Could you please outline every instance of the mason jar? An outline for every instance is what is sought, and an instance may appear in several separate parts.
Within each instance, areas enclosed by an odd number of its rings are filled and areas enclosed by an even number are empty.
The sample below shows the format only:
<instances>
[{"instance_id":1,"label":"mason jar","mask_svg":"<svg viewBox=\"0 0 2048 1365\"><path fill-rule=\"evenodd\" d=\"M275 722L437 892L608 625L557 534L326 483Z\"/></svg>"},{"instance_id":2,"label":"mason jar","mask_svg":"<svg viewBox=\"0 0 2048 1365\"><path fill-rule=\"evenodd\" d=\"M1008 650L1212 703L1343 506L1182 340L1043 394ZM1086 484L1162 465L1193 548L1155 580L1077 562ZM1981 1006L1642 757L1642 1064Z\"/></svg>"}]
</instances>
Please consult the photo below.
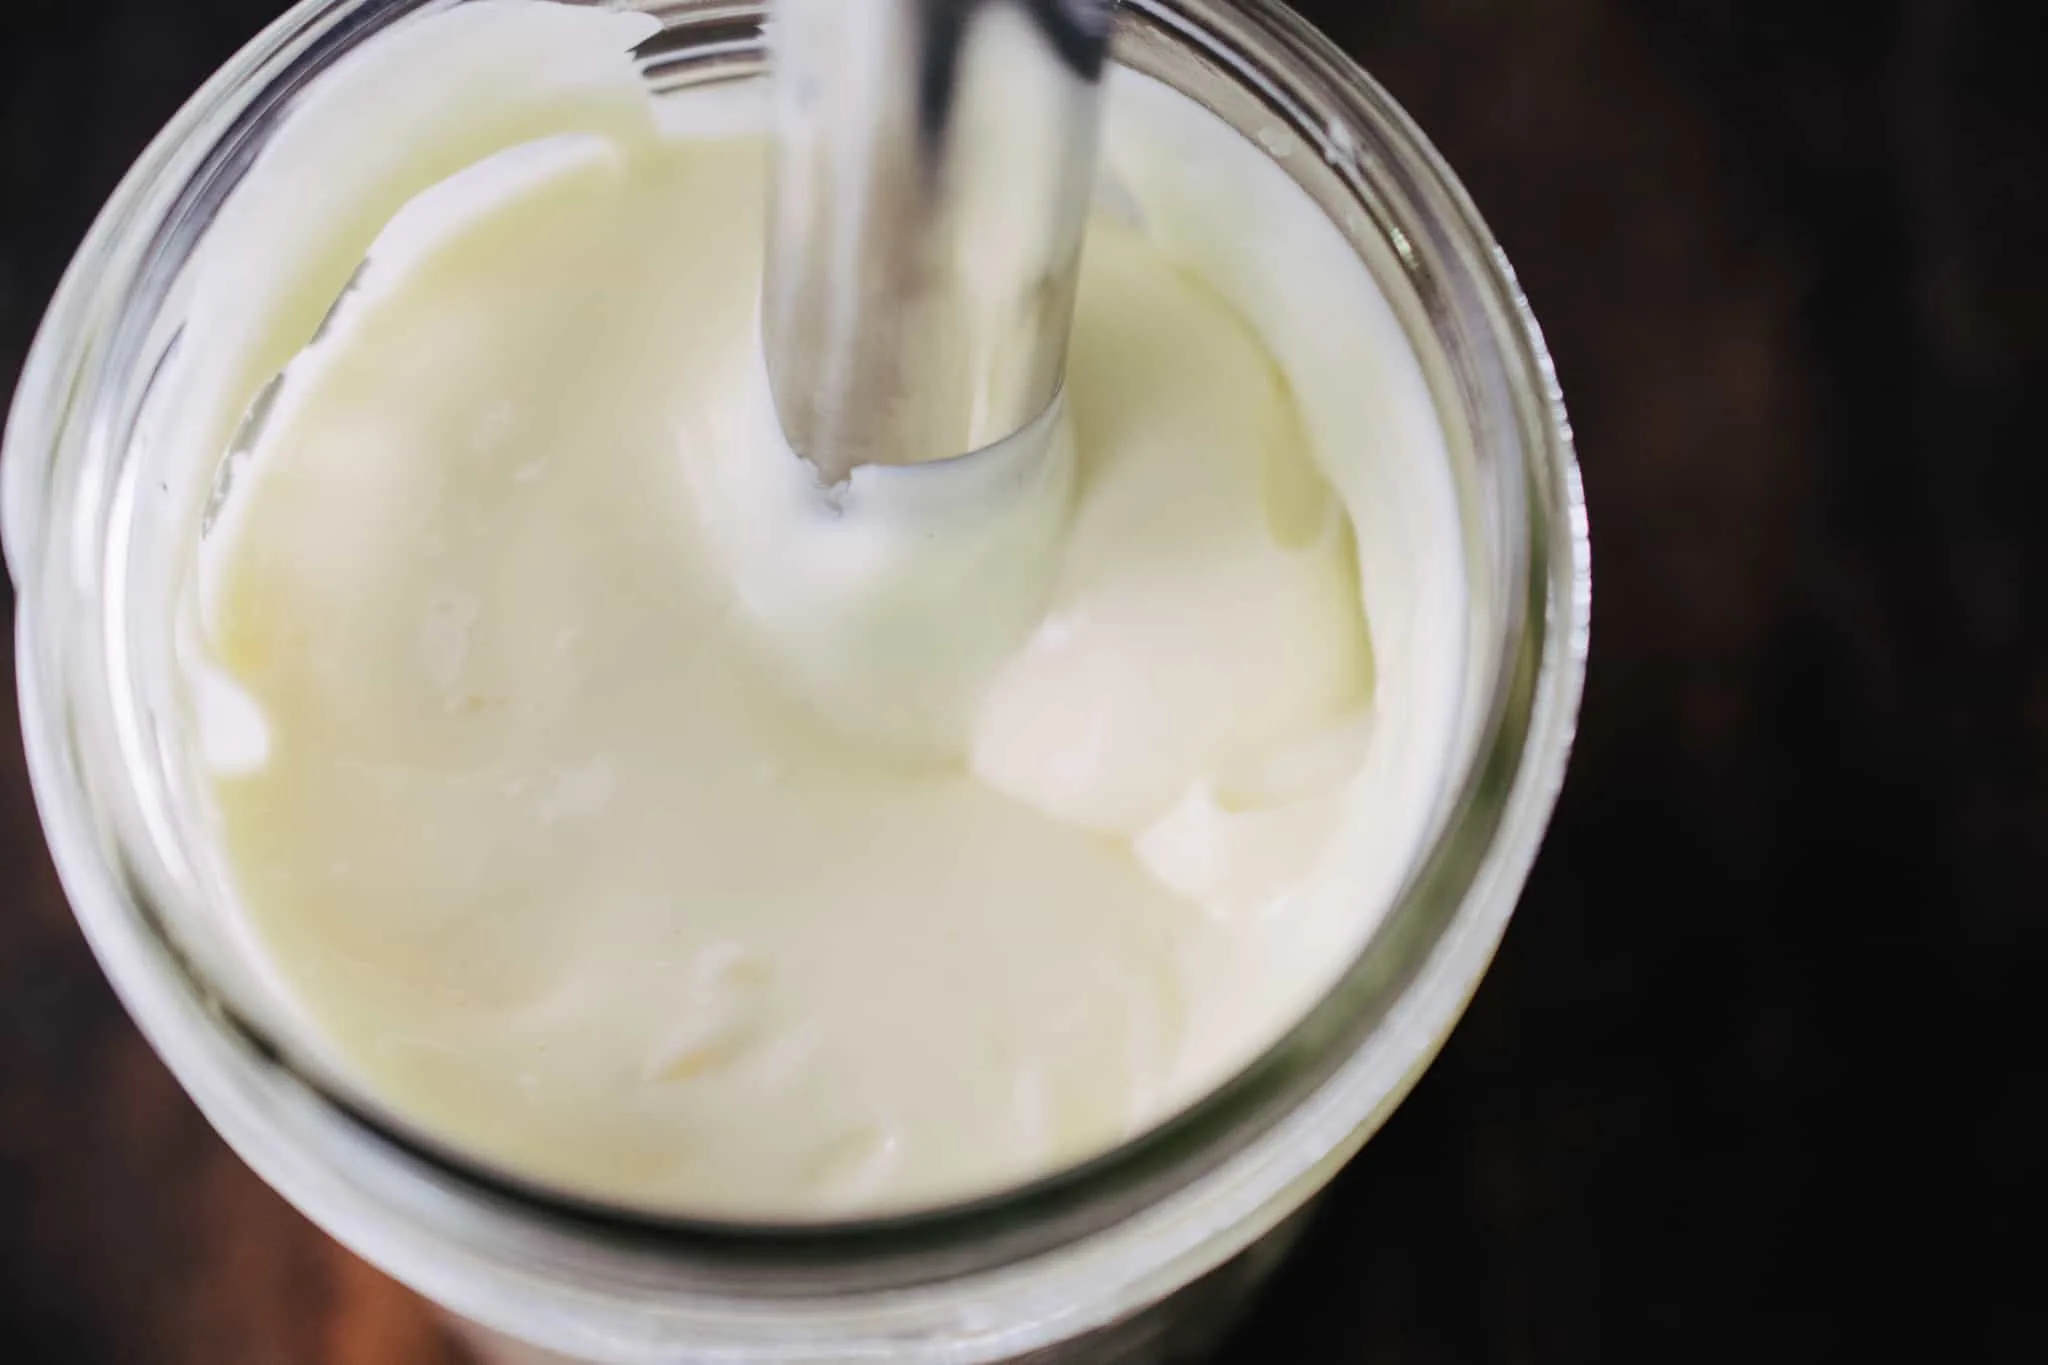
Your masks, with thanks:
<instances>
[{"instance_id":1,"label":"mason jar","mask_svg":"<svg viewBox=\"0 0 2048 1365\"><path fill-rule=\"evenodd\" d=\"M1392 304L1425 371L1447 440L1468 580L1466 656L1451 763L1424 847L1362 950L1304 1019L1258 1059L1179 1116L1082 1166L961 1206L877 1220L770 1227L692 1221L595 1208L484 1171L398 1131L293 1051L232 965L179 746L160 589L176 540L149 508L156 480L146 413L208 357L193 352L191 264L232 193L303 91L349 52L412 15L461 0L304 0L229 62L178 114L119 186L66 274L22 373L0 464L7 563L17 590L19 689L29 767L56 866L92 950L140 1028L220 1134L266 1181L328 1233L517 1358L600 1362L1163 1361L1199 1355L1278 1257L1309 1202L1397 1105L1448 1036L1501 939L1562 781L1581 691L1590 601L1587 529L1566 417L1544 344L1508 264L1447 166L1388 95L1325 38L1271 0L1124 0L1115 41L1118 60L1204 104L1282 166L1339 228ZM640 3L664 28L637 56L656 90L759 78L765 66L762 3Z\"/></svg>"}]
</instances>

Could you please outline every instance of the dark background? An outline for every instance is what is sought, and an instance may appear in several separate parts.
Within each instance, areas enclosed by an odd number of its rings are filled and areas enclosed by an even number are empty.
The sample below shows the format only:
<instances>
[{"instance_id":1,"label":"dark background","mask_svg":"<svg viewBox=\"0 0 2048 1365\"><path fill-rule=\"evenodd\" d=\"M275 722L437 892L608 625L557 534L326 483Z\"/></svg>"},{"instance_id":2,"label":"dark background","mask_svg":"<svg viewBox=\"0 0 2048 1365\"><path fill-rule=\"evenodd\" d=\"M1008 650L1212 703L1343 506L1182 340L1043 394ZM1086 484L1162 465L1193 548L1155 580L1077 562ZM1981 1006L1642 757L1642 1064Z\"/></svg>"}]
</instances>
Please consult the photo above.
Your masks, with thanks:
<instances>
[{"instance_id":1,"label":"dark background","mask_svg":"<svg viewBox=\"0 0 2048 1365\"><path fill-rule=\"evenodd\" d=\"M2048 1132L2042 969L2048 954L2048 264L2048 4L1960 0L1302 0L1407 106L1459 170L1520 272L1553 346L1580 440L1596 546L1595 643L1580 746L1554 828L1498 962L1439 1064L1347 1174L1230 1360L1246 1362L1809 1360L1912 1353L1938 1360L2048 1360L2041 1165ZM121 1014L70 919L42 850L9 707L0 740L0 1338L11 1361L401 1365L458 1359L419 1303L337 1249L244 1171L203 1124ZM279 7L275 0L12 0L0 25L0 382L9 385L61 267L119 174L181 99Z\"/></svg>"}]
</instances>

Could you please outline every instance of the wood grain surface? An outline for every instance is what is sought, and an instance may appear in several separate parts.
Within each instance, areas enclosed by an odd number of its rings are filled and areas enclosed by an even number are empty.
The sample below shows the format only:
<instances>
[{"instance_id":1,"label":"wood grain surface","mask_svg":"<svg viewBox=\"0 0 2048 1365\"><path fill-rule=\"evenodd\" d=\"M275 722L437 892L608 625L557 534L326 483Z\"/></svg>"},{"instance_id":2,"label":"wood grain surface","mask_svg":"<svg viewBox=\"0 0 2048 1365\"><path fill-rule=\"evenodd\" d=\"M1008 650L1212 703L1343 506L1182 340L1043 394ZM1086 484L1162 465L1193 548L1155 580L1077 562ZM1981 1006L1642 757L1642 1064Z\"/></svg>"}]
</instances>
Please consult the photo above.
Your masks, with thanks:
<instances>
[{"instance_id":1,"label":"wood grain surface","mask_svg":"<svg viewBox=\"0 0 2048 1365\"><path fill-rule=\"evenodd\" d=\"M2048 382L2047 5L1976 0L1335 0L1301 6L1369 66L1448 154L1516 264L1554 348L1582 450L1596 544L1595 648L1578 756L1552 834L1498 962L1440 1063L1334 1190L1299 1252L1225 1358L1232 1362L1819 1360L1915 1351L1943 1361L2048 1358L2038 1248L2048 1097L2040 1001L2048 894ZM42 847L11 716L0 734L0 1340L14 1362L419 1365L463 1358L426 1307L328 1242L244 1170L199 1119L117 1007L73 926ZM183 97L276 9L262 0L14 0L0 24L0 377L13 375L63 264L118 175Z\"/></svg>"}]
</instances>

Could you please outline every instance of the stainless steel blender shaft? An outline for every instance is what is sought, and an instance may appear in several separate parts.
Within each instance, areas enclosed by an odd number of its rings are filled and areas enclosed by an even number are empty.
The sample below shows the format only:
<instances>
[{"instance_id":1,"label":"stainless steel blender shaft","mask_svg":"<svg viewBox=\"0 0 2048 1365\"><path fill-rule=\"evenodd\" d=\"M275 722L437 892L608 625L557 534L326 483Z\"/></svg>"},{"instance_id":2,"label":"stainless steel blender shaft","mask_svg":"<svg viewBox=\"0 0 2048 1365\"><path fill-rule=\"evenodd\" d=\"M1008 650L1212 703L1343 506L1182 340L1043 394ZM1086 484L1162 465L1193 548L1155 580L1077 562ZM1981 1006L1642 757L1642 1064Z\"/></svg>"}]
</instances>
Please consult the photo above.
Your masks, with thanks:
<instances>
[{"instance_id":1,"label":"stainless steel blender shaft","mask_svg":"<svg viewBox=\"0 0 2048 1365\"><path fill-rule=\"evenodd\" d=\"M1085 216L1094 179L1101 92L1113 0L777 0L771 9L776 144L762 317L768 375L786 437L832 483L862 464L916 464L979 450L1024 429L1049 408L1062 383Z\"/></svg>"}]
</instances>

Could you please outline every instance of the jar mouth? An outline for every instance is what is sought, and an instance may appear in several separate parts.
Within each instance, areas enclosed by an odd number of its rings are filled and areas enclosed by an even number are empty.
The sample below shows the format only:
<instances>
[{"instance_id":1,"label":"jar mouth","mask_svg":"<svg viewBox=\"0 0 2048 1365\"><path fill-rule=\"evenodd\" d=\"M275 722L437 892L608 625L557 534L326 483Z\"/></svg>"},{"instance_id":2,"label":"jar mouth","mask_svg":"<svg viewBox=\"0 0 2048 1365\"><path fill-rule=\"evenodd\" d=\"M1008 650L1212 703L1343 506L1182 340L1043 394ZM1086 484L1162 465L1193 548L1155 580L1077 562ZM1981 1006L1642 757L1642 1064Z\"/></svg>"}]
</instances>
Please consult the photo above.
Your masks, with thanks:
<instances>
[{"instance_id":1,"label":"jar mouth","mask_svg":"<svg viewBox=\"0 0 2048 1365\"><path fill-rule=\"evenodd\" d=\"M1271 0L1125 0L1119 59L1192 94L1245 133L1291 138L1305 153L1289 167L1349 235L1383 241L1407 291L1445 358L1440 404L1458 401L1473 447L1502 479L1491 515L1507 544L1493 586L1502 610L1495 636L1476 651L1483 705L1424 853L1351 965L1311 1011L1247 1067L1164 1123L1088 1161L1010 1189L931 1210L819 1223L737 1223L657 1214L572 1196L481 1167L300 1074L279 1044L234 1011L185 952L111 832L118 795L93 773L92 749L113 725L58 657L65 645L94 636L106 556L93 548L106 517L113 422L101 408L135 359L187 241L179 216L252 156L262 118L302 88L336 52L422 6L417 0L306 0L209 82L135 166L75 259L24 370L0 472L8 562L20 591L20 690L36 795L67 889L96 952L146 1033L247 1160L325 1224L346 1181L323 1193L309 1167L374 1150L409 1167L402 1184L375 1191L418 1217L455 1194L544 1239L521 1252L530 1269L595 1239L631 1258L653 1255L696 1263L700 1283L765 1294L809 1292L791 1270L835 1271L834 1293L899 1289L1006 1267L1117 1228L1230 1176L1195 1205L1241 1245L1306 1196L1395 1106L1447 1036L1498 943L1562 781L1583 682L1590 601L1589 545L1569 426L1545 344L1508 265L1451 172L1397 105L1327 40ZM747 75L763 62L757 3L639 5L677 23L641 48L644 69L657 84ZM1173 1276L1236 1249L1217 1240L1183 1239L1176 1268L1152 1254L1145 1275ZM300 1140L323 1114L342 1117L354 1134L323 1147ZM227 1055L258 1078L260 1095L230 1095Z\"/></svg>"}]
</instances>

